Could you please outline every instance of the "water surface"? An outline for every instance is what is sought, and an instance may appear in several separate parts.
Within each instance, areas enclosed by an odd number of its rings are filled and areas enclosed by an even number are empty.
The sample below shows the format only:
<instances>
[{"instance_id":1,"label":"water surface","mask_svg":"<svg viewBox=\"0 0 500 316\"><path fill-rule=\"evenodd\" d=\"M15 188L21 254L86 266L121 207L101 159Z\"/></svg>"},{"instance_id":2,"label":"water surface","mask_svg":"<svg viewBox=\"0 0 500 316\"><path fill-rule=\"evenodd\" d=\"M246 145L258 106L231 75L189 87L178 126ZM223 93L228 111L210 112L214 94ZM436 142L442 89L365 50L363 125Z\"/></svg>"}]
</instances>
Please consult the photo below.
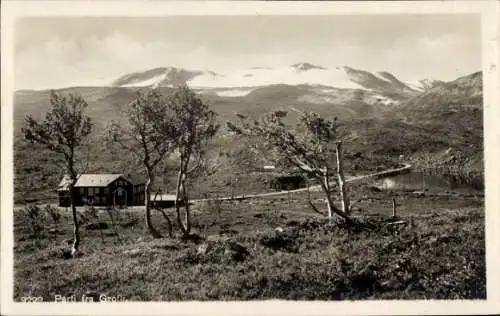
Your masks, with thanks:
<instances>
[{"instance_id":1,"label":"water surface","mask_svg":"<svg viewBox=\"0 0 500 316\"><path fill-rule=\"evenodd\" d=\"M375 181L375 185L381 189L392 190L423 191L435 193L480 193L484 190L479 190L468 184L460 183L447 178L443 176L434 175L430 175L420 171L411 171L408 173L392 176L384 177Z\"/></svg>"}]
</instances>

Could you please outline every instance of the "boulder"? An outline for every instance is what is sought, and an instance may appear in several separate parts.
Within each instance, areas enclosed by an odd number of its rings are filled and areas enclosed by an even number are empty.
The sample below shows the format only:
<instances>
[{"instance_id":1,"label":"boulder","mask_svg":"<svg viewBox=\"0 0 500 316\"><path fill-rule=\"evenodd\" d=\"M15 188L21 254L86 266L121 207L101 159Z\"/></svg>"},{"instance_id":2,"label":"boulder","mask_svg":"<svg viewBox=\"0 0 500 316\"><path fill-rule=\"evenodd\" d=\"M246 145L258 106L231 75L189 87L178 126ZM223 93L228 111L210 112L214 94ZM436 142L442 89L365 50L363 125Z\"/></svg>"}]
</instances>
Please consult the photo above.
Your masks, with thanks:
<instances>
[{"instance_id":1,"label":"boulder","mask_svg":"<svg viewBox=\"0 0 500 316\"><path fill-rule=\"evenodd\" d=\"M197 248L197 254L200 255L204 255L208 252L210 248L212 248L209 243L202 243L204 244L200 244Z\"/></svg>"},{"instance_id":2,"label":"boulder","mask_svg":"<svg viewBox=\"0 0 500 316\"><path fill-rule=\"evenodd\" d=\"M123 254L128 255L133 257L138 256L143 254L143 252L142 250L138 248L134 248L134 249L125 250L123 253Z\"/></svg>"}]
</instances>

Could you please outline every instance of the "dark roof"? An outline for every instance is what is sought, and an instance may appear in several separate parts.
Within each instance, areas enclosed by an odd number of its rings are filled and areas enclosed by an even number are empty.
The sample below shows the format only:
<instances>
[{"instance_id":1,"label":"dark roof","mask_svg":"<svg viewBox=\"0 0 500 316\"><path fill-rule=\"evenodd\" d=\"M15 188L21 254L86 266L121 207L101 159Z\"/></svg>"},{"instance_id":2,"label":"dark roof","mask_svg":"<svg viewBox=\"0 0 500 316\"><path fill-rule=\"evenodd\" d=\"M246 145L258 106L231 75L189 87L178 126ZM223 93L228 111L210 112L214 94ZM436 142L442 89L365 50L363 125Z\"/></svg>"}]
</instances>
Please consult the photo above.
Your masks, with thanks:
<instances>
[{"instance_id":1,"label":"dark roof","mask_svg":"<svg viewBox=\"0 0 500 316\"><path fill-rule=\"evenodd\" d=\"M139 184L141 182L135 182L122 174L82 174L78 176L79 177L74 187L107 187L111 183L117 179L121 177L131 183L135 185ZM57 187L56 191L65 191L69 190L70 180L69 175L65 175Z\"/></svg>"}]
</instances>

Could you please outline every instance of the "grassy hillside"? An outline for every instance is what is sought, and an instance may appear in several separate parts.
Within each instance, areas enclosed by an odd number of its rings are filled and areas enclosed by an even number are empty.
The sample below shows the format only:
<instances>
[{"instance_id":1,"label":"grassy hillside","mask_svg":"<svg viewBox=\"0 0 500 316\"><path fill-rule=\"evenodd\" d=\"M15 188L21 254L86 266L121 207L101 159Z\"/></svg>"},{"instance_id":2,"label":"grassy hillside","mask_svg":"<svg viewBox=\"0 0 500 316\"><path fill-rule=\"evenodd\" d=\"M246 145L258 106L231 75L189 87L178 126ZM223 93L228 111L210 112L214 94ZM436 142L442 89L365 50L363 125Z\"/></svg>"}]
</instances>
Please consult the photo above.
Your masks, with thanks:
<instances>
[{"instance_id":1,"label":"grassy hillside","mask_svg":"<svg viewBox=\"0 0 500 316\"><path fill-rule=\"evenodd\" d=\"M100 213L97 221L109 224L104 230L82 229L82 256L75 259L64 259L71 240L70 214L62 210L63 218L55 233L51 221L46 217L40 221L43 228L38 239L32 236L28 217L20 211L15 212L14 301L26 295L43 297L44 301L53 301L55 294L83 296L118 295L130 301L287 299L301 300L382 299L482 299L486 298L484 215L482 203L474 199L451 199L447 197L428 197L397 196L401 207L400 217L409 225L388 226L386 220L390 210L386 196L367 192L367 207L361 214L366 225L362 230L337 224L330 224L319 218L305 205L303 197L294 195L289 208L286 199L280 197L234 202L208 203L194 207L193 219L194 230L202 236L198 241L183 241L180 237L154 240L144 232L141 209L120 212L115 229L106 213ZM160 214L154 214L155 225L166 235L167 227ZM283 232L274 231L276 227L283 227Z\"/></svg>"}]
</instances>

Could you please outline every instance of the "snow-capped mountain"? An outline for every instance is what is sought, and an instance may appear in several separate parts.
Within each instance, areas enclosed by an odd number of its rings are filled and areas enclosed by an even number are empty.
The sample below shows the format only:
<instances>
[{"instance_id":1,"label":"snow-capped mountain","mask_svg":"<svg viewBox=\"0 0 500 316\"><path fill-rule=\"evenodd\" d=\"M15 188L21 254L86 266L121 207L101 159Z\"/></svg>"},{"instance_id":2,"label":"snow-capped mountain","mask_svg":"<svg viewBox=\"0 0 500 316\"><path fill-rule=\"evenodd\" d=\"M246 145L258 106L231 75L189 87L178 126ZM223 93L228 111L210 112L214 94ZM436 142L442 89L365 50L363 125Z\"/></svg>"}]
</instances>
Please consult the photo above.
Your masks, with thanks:
<instances>
[{"instance_id":1,"label":"snow-capped mountain","mask_svg":"<svg viewBox=\"0 0 500 316\"><path fill-rule=\"evenodd\" d=\"M296 69L297 72L307 71L313 69L314 69L326 70L326 68L320 66L314 65L306 62L304 63L298 63L291 65L291 67Z\"/></svg>"},{"instance_id":2,"label":"snow-capped mountain","mask_svg":"<svg viewBox=\"0 0 500 316\"><path fill-rule=\"evenodd\" d=\"M182 84L187 84L192 88L200 92L214 94L223 97L241 97L249 94L257 88L275 85L286 85L290 86L307 85L311 87L310 93L302 97L306 99L321 103L330 102L339 89L362 90L368 91L381 102L388 104L396 103L400 97L415 94L423 90L406 83L387 72L374 73L345 66L332 68L328 68L304 62L284 67L256 67L238 70L223 74L205 70L189 70L172 67L162 67L124 75L113 81L110 86L119 87L170 87ZM320 90L311 88L319 86L329 88ZM336 91L332 96L327 90Z\"/></svg>"},{"instance_id":3,"label":"snow-capped mountain","mask_svg":"<svg viewBox=\"0 0 500 316\"><path fill-rule=\"evenodd\" d=\"M136 72L124 75L114 80L111 84L111 86L120 87L136 87L159 86L174 86L187 83L197 77L206 76L212 80L214 80L219 76L217 73L210 71L193 71L172 67L161 67L141 72Z\"/></svg>"},{"instance_id":4,"label":"snow-capped mountain","mask_svg":"<svg viewBox=\"0 0 500 316\"><path fill-rule=\"evenodd\" d=\"M416 90L423 92L431 89L438 86L445 84L445 82L439 80L425 79L416 79L418 80L414 80L406 81L406 84L413 89Z\"/></svg>"},{"instance_id":5,"label":"snow-capped mountain","mask_svg":"<svg viewBox=\"0 0 500 316\"><path fill-rule=\"evenodd\" d=\"M414 85L389 73L379 72L371 72L345 67L330 69L315 67L303 63L280 68L255 67L225 74L208 71L196 71L167 67L132 73L113 79L109 79L105 84L81 85L58 89L64 93L75 93L84 97L89 102L89 114L96 123L96 128L104 128L111 117L123 119L122 112L124 106L132 101L139 88L156 86L167 94L173 90L169 87L186 82L199 93L223 119L234 117L234 113L243 113L247 115L256 115L276 108L292 106L298 109L311 110L327 116L336 116L343 119L355 119L375 117L389 117L403 115L405 121L418 118L421 122L446 119L449 113L460 113L464 111L475 113L481 109L482 99L482 77L481 72L470 74L448 82L426 80L414 81ZM15 94L15 121L20 125L27 113L36 113L41 116L49 107L50 90L18 90Z\"/></svg>"}]
</instances>

